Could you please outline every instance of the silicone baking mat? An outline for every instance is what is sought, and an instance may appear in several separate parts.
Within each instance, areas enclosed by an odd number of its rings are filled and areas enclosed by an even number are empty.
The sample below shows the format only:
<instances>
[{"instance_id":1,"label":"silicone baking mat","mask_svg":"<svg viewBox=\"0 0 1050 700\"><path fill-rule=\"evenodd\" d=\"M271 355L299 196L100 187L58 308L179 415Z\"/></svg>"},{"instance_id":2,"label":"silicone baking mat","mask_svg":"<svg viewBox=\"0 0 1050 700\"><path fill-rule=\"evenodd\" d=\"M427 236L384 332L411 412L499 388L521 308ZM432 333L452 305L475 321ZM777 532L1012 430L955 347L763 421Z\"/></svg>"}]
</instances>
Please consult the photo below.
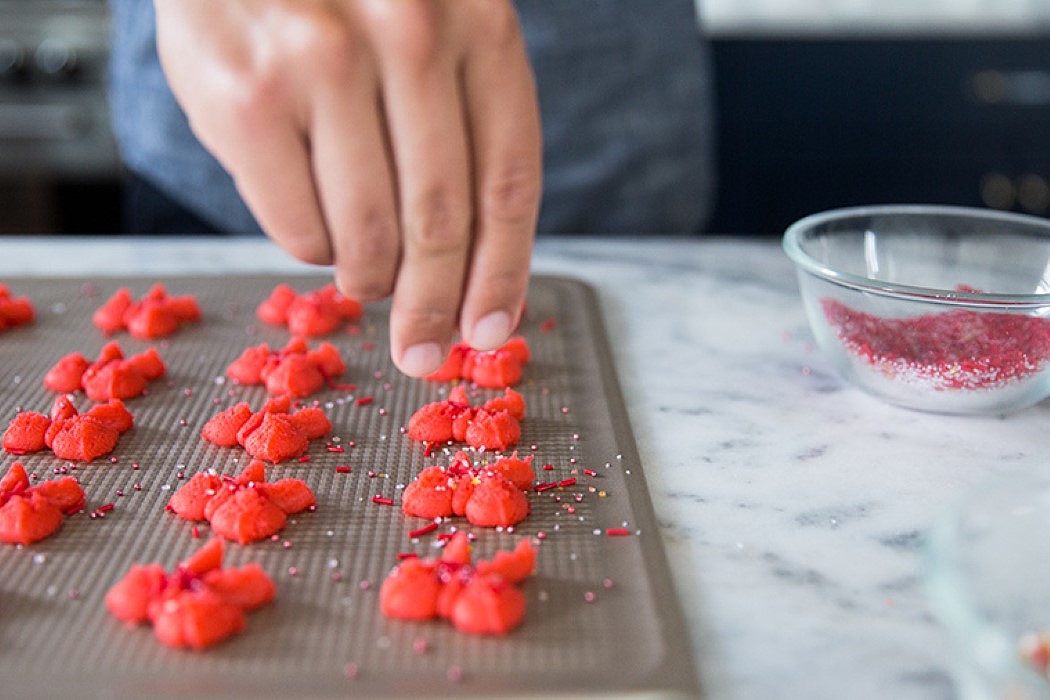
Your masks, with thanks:
<instances>
[{"instance_id":1,"label":"silicone baking mat","mask_svg":"<svg viewBox=\"0 0 1050 700\"><path fill-rule=\"evenodd\" d=\"M0 692L4 697L169 698L403 696L696 695L698 680L594 294L578 280L535 277L521 330L533 352L519 390L528 402L519 452L533 455L537 481L563 485L529 494L532 514L511 531L484 530L454 518L422 537L408 536L427 521L403 516L400 492L424 466L449 463L449 449L429 455L402 432L411 414L425 403L445 398L451 385L403 377L388 360L387 305L370 305L363 318L324 339L338 346L349 368L339 381L357 387L327 388L313 396L335 425L330 437L311 443L307 459L267 466L268 478L296 477L306 480L318 497L317 511L294 515L277 538L249 545L227 544L226 565L259 562L278 584L277 602L249 614L246 632L204 652L169 649L157 642L148 626L128 627L104 610L104 593L135 563L158 562L168 569L203 545L210 532L164 511L169 497L193 474L206 468L233 475L248 462L243 449L211 446L199 437L207 418L245 399L256 410L265 399L264 389L226 382L223 370L246 347L264 342L282 348L290 333L257 322L254 307L281 281L303 292L325 285L327 277L232 277L7 279L14 295L29 295L37 310L36 324L0 332L0 410L7 421L20 409L47 412L56 397L41 386L42 374L63 355L75 350L92 359L107 340L116 340L128 355L152 345L122 333L107 339L89 323L92 311L122 285L138 297L159 281L173 294L195 294L205 319L155 344L168 367L167 377L152 384L147 395L127 402L137 421L112 454L88 464L63 462L47 452L18 457L2 454L3 470L19 459L38 481L73 473L88 495L85 511L68 517L55 536L27 547L0 544ZM387 620L379 613L379 587L400 554L436 555L440 535L456 528L476 533L474 558L486 558L528 536L538 543L537 573L523 585L529 608L523 626L503 637L468 636L443 623ZM478 389L477 402L498 392ZM78 393L74 402L83 410L88 400ZM377 494L394 505L373 502Z\"/></svg>"}]
</instances>

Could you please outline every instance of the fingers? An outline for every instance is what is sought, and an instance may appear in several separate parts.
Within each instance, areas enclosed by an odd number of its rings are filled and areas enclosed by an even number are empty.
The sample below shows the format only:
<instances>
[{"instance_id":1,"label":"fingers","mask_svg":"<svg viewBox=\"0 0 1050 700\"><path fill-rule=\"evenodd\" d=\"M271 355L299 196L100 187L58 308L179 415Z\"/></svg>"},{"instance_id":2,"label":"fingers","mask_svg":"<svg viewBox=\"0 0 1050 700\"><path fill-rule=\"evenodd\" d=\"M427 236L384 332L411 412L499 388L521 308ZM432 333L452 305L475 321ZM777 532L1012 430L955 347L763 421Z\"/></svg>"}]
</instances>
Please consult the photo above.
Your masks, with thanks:
<instances>
[{"instance_id":1,"label":"fingers","mask_svg":"<svg viewBox=\"0 0 1050 700\"><path fill-rule=\"evenodd\" d=\"M446 50L439 22L436 28L426 2L416 6L419 11L402 13L396 26L384 27L385 52L380 57L384 106L392 153L398 177L403 247L391 308L391 349L393 361L404 373L418 377L439 367L456 329L471 241L472 195L469 149L459 76L458 55Z\"/></svg>"},{"instance_id":2,"label":"fingers","mask_svg":"<svg viewBox=\"0 0 1050 700\"><path fill-rule=\"evenodd\" d=\"M386 142L385 127L380 110L378 81L374 64L357 46L332 46L323 63L321 83L310 120L313 173L320 194L321 206L328 227L334 259L336 283L344 294L363 302L386 298L392 291L399 261L400 237L394 174ZM341 44L340 39L334 37L332 43Z\"/></svg>"},{"instance_id":3,"label":"fingers","mask_svg":"<svg viewBox=\"0 0 1050 700\"><path fill-rule=\"evenodd\" d=\"M244 34L262 34L267 22L243 6L231 2L219 8L201 0L173 0L156 3L158 52L170 86L185 111L195 134L231 174L242 196L264 230L293 256L310 263L327 264L333 259L313 180L306 139L294 113L293 85L284 75L280 61L259 61L256 46L242 42Z\"/></svg>"},{"instance_id":4,"label":"fingers","mask_svg":"<svg viewBox=\"0 0 1050 700\"><path fill-rule=\"evenodd\" d=\"M473 143L476 214L474 251L469 268L460 324L463 339L478 350L494 349L506 341L518 323L527 288L531 255L542 186L542 139L534 83L523 40L511 7L508 14L493 12L484 14L485 26L474 31L483 39L475 45L465 64L464 79L468 116Z\"/></svg>"}]
</instances>

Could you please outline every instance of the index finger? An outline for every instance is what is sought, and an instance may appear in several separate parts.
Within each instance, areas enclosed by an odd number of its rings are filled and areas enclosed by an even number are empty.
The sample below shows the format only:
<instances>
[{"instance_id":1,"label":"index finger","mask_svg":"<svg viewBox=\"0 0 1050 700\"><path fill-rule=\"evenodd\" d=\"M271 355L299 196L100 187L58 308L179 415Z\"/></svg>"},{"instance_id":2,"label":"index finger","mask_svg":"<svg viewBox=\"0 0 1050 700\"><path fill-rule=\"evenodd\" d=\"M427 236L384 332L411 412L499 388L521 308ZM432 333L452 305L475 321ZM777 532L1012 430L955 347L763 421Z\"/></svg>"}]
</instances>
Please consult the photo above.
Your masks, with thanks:
<instances>
[{"instance_id":1,"label":"index finger","mask_svg":"<svg viewBox=\"0 0 1050 700\"><path fill-rule=\"evenodd\" d=\"M390 322L392 360L404 373L418 377L437 369L443 360L457 324L470 243L472 219L469 150L463 113L457 55L439 50L440 38L430 34L421 44L407 49L403 44L384 66L383 100L398 179L403 243L401 261L394 288ZM411 35L410 26L402 30Z\"/></svg>"},{"instance_id":2,"label":"index finger","mask_svg":"<svg viewBox=\"0 0 1050 700\"><path fill-rule=\"evenodd\" d=\"M518 323L526 292L542 186L542 139L537 96L523 38L513 8L506 4L500 13L493 5L478 18L486 25L473 31L478 38L466 63L464 81L474 158L476 215L474 246L466 283L460 323L463 339L478 350L494 349L505 342Z\"/></svg>"}]
</instances>

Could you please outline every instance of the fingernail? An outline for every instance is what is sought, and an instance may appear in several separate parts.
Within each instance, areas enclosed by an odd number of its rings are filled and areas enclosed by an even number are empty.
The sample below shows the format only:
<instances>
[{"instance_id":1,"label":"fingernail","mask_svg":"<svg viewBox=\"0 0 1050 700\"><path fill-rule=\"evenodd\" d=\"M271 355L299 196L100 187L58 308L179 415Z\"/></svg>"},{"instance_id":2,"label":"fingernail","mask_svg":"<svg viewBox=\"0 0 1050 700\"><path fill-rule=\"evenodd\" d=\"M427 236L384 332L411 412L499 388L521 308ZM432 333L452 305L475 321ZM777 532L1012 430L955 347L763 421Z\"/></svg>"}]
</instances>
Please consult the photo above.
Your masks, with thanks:
<instances>
[{"instance_id":1,"label":"fingernail","mask_svg":"<svg viewBox=\"0 0 1050 700\"><path fill-rule=\"evenodd\" d=\"M498 347L507 341L512 330L510 315L503 311L494 311L483 317L475 324L470 340L471 345L478 350L490 350Z\"/></svg>"},{"instance_id":2,"label":"fingernail","mask_svg":"<svg viewBox=\"0 0 1050 700\"><path fill-rule=\"evenodd\" d=\"M400 364L403 372L411 376L421 377L434 371L440 367L444 359L441 348L437 343L421 343L408 347L403 353Z\"/></svg>"}]
</instances>

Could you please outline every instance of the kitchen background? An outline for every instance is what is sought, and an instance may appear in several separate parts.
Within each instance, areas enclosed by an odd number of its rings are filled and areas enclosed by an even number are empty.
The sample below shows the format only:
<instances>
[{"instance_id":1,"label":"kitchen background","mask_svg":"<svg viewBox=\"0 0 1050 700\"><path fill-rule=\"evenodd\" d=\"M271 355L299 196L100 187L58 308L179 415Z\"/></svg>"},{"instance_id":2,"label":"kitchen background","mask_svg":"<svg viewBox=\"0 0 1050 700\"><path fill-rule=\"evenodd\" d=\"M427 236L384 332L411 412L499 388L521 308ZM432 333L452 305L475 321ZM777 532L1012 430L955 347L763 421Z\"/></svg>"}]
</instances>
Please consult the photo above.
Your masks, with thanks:
<instances>
[{"instance_id":1,"label":"kitchen background","mask_svg":"<svg viewBox=\"0 0 1050 700\"><path fill-rule=\"evenodd\" d=\"M719 107L719 199L711 231L778 235L794 218L827 207L894 201L954 203L1050 215L1050 0L702 0L700 15L712 41ZM105 115L105 64L108 27L105 0L0 0L0 233L111 233L119 230L119 167Z\"/></svg>"}]
</instances>

